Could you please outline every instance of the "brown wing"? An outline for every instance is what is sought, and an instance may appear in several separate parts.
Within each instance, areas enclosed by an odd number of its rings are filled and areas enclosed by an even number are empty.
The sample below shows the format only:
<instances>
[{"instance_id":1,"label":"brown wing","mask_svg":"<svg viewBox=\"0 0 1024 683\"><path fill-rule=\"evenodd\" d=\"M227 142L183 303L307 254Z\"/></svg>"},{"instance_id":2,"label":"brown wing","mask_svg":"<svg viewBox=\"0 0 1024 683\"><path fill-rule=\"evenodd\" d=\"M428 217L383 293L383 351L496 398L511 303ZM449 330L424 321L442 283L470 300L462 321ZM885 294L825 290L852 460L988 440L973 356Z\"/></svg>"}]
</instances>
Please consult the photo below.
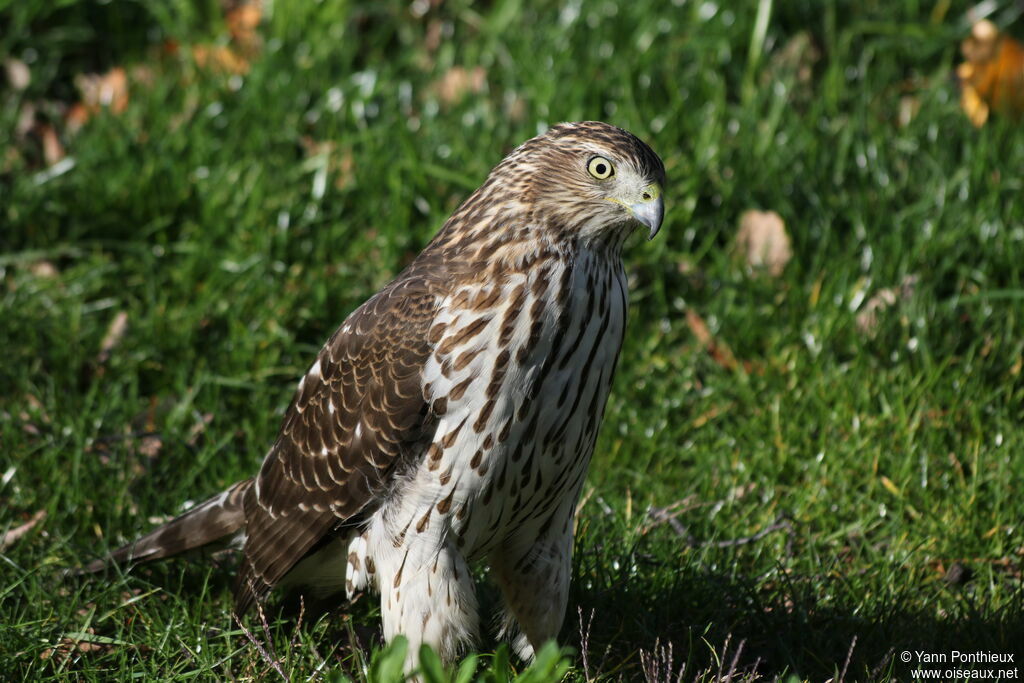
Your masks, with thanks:
<instances>
[{"instance_id":1,"label":"brown wing","mask_svg":"<svg viewBox=\"0 0 1024 683\"><path fill-rule=\"evenodd\" d=\"M421 371L430 353L428 334L439 296L437 284L410 275L391 284L356 310L330 339L302 383L284 419L282 429L245 499L246 531L245 557L235 592L236 612L242 615L256 598L262 598L316 543L337 526L377 507L397 472L423 453L422 439L429 439L435 423L421 386Z\"/></svg>"}]
</instances>

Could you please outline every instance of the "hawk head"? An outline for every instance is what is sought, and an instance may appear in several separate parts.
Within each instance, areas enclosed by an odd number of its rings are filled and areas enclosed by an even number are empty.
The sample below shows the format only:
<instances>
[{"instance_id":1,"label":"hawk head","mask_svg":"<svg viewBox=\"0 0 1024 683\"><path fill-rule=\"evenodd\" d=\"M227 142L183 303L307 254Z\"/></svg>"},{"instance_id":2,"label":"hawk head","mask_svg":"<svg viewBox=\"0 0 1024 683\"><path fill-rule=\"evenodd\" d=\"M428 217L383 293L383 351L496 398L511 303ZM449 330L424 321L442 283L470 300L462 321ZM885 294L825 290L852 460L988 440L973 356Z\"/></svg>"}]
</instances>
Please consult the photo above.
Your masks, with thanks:
<instances>
[{"instance_id":1,"label":"hawk head","mask_svg":"<svg viewBox=\"0 0 1024 683\"><path fill-rule=\"evenodd\" d=\"M522 194L536 217L560 229L574 232L583 238L619 243L638 224L646 225L650 240L659 232L664 214L663 189L665 174L663 163L650 147L631 133L606 123L590 121L577 123L562 123L523 144L508 156L491 174L504 178Z\"/></svg>"}]
</instances>

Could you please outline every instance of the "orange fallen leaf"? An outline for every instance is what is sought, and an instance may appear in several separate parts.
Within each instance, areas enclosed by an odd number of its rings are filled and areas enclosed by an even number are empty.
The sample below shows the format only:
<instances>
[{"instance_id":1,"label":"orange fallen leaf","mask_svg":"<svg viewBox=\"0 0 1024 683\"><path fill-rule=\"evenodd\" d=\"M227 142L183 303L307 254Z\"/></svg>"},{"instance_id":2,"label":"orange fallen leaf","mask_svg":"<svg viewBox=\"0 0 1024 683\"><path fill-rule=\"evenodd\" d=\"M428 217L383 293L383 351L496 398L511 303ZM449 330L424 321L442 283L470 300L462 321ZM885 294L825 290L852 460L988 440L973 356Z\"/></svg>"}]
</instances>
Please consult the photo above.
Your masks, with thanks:
<instances>
[{"instance_id":1,"label":"orange fallen leaf","mask_svg":"<svg viewBox=\"0 0 1024 683\"><path fill-rule=\"evenodd\" d=\"M716 363L727 370L734 370L738 365L736 358L727 344L715 339L701 316L689 308L686 312L687 325L698 342L709 354Z\"/></svg>"},{"instance_id":2,"label":"orange fallen leaf","mask_svg":"<svg viewBox=\"0 0 1024 683\"><path fill-rule=\"evenodd\" d=\"M46 124L39 124L38 129L43 151L43 157L46 165L51 166L61 160L66 156L65 151L53 126Z\"/></svg>"},{"instance_id":3,"label":"orange fallen leaf","mask_svg":"<svg viewBox=\"0 0 1024 683\"><path fill-rule=\"evenodd\" d=\"M764 270L774 277L780 276L792 257L791 240L786 230L784 221L775 211L748 210L741 215L736 240L736 246L748 266L756 270Z\"/></svg>"},{"instance_id":4,"label":"orange fallen leaf","mask_svg":"<svg viewBox=\"0 0 1024 683\"><path fill-rule=\"evenodd\" d=\"M260 46L260 38L257 30L262 17L262 9L259 2L244 2L225 12L225 21L233 42L241 52L251 55L258 51Z\"/></svg>"},{"instance_id":5,"label":"orange fallen leaf","mask_svg":"<svg viewBox=\"0 0 1024 683\"><path fill-rule=\"evenodd\" d=\"M80 93L82 102L90 113L96 113L102 108L107 108L116 115L125 111L129 102L128 85L128 79L125 69L121 67L115 67L103 74L81 74L75 77L75 84Z\"/></svg>"},{"instance_id":6,"label":"orange fallen leaf","mask_svg":"<svg viewBox=\"0 0 1024 683\"><path fill-rule=\"evenodd\" d=\"M698 429L716 418L732 407L732 403L726 406L718 405L714 405L710 408L699 415L691 423L691 427L694 429Z\"/></svg>"},{"instance_id":7,"label":"orange fallen leaf","mask_svg":"<svg viewBox=\"0 0 1024 683\"><path fill-rule=\"evenodd\" d=\"M83 103L79 102L72 105L65 116L65 128L68 134L72 136L78 133L88 120L90 115L87 107Z\"/></svg>"},{"instance_id":8,"label":"orange fallen leaf","mask_svg":"<svg viewBox=\"0 0 1024 683\"><path fill-rule=\"evenodd\" d=\"M992 111L1007 115L1018 116L1024 112L1024 46L1009 36L1000 33L997 27L987 19L974 24L970 36L961 43L961 51L966 61L958 66L957 73L961 88L961 107L974 125L978 127L984 125Z\"/></svg>"},{"instance_id":9,"label":"orange fallen leaf","mask_svg":"<svg viewBox=\"0 0 1024 683\"><path fill-rule=\"evenodd\" d=\"M201 69L207 69L214 71L231 74L242 75L249 71L250 65L246 59L227 46L207 45L197 45L192 47L192 56L197 66Z\"/></svg>"}]
</instances>

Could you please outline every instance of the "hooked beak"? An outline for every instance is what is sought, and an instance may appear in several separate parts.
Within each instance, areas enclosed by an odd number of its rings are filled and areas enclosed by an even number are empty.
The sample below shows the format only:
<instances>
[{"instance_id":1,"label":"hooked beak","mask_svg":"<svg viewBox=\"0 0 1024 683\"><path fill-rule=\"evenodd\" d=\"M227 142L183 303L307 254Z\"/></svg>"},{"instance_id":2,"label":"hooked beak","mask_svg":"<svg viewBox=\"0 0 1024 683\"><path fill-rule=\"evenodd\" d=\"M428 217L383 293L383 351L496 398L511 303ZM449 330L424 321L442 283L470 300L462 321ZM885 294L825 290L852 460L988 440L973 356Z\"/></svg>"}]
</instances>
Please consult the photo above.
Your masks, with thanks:
<instances>
[{"instance_id":1,"label":"hooked beak","mask_svg":"<svg viewBox=\"0 0 1024 683\"><path fill-rule=\"evenodd\" d=\"M629 208L635 218L641 223L648 227L649 231L648 240L653 240L659 231L664 217L664 204L659 192L653 198L639 202L630 206Z\"/></svg>"}]
</instances>

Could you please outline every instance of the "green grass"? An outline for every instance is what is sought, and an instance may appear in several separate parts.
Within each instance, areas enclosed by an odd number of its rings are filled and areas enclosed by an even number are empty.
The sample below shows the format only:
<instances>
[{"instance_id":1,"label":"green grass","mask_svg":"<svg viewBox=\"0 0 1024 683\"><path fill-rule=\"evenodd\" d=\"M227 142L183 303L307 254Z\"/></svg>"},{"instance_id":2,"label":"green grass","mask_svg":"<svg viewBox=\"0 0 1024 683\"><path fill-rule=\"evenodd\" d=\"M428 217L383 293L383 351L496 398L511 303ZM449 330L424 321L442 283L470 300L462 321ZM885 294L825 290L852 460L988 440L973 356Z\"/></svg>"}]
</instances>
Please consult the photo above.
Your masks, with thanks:
<instances>
[{"instance_id":1,"label":"green grass","mask_svg":"<svg viewBox=\"0 0 1024 683\"><path fill-rule=\"evenodd\" d=\"M189 45L228 41L218 2L0 2L0 52L25 60L33 78L25 91L0 90L0 533L44 509L48 517L0 553L0 670L9 681L276 677L271 660L295 681L326 671L357 673L379 635L372 598L297 623L294 614L248 624L269 659L229 620L231 565L179 561L96 579L64 581L59 569L87 561L152 526L150 521L256 471L298 377L342 318L401 268L506 151L551 122L598 117L629 128L653 144L668 168L666 225L655 242L630 241L625 256L632 287L627 339L581 509L570 611L560 641L575 650L570 679L643 679L643 660L671 645L674 668L687 664L686 680L785 678L908 681L903 650L1024 653L1024 495L1024 135L1019 123L997 118L976 131L959 110L951 73L968 26L965 2L775 3L763 34L754 3L576 2L447 2L418 19L406 3L276 1L261 26L262 48L246 76L233 79L195 66ZM739 215L750 207L778 211L792 235L794 258L780 278L752 276L729 252ZM126 112L97 114L74 138L63 129L61 108L75 100L74 76L145 64L151 83L133 81ZM19 113L28 102L60 132L73 167L48 178L36 136L16 134ZM453 66L483 67L487 86L453 103L440 102L432 85ZM916 275L913 295L880 313L874 336L856 326L866 297ZM689 309L746 365L724 369L694 338L685 320ZM96 359L109 324L126 312L127 330L102 367ZM84 632L101 643L89 652L43 654ZM681 502L678 524L657 523L647 511ZM334 156L308 154L308 140L335 143ZM995 3L998 22L1015 20L1012 2ZM960 581L942 580L955 561L968 570ZM147 450L137 434L155 432ZM486 640L481 663L497 645Z\"/></svg>"}]
</instances>

